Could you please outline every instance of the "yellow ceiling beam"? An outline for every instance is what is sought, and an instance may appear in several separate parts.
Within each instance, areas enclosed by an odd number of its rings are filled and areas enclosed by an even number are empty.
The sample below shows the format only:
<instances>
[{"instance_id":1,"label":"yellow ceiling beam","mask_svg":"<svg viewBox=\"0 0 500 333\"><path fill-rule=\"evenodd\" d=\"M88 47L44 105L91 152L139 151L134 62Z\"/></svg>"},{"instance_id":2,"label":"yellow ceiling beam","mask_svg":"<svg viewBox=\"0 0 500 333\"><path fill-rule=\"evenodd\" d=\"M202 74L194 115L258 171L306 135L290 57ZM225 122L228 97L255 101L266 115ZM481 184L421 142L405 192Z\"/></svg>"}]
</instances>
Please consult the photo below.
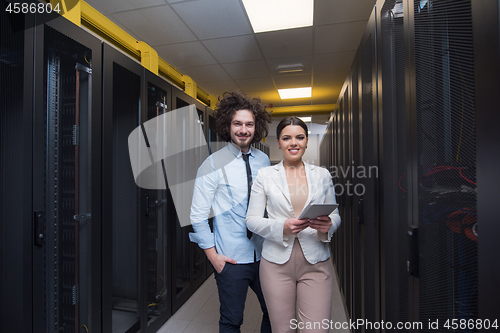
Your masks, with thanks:
<instances>
[{"instance_id":1,"label":"yellow ceiling beam","mask_svg":"<svg viewBox=\"0 0 500 333\"><path fill-rule=\"evenodd\" d=\"M197 87L197 99L201 101L207 105L213 110L216 108L217 98L214 96L206 92L202 89L199 87Z\"/></svg>"},{"instance_id":2,"label":"yellow ceiling beam","mask_svg":"<svg viewBox=\"0 0 500 333\"><path fill-rule=\"evenodd\" d=\"M172 81L178 86L183 89L185 88L184 85L183 77L184 75L171 65L161 58L159 58L158 61L159 73L161 74Z\"/></svg>"},{"instance_id":3,"label":"yellow ceiling beam","mask_svg":"<svg viewBox=\"0 0 500 333\"><path fill-rule=\"evenodd\" d=\"M84 1L80 1L81 3L82 24L88 25L93 30L100 35L111 41L119 47L140 58L141 54L137 47L137 40L131 36L110 20Z\"/></svg>"},{"instance_id":4,"label":"yellow ceiling beam","mask_svg":"<svg viewBox=\"0 0 500 333\"><path fill-rule=\"evenodd\" d=\"M185 86L185 93L192 97L196 99L197 97L197 86L193 79L190 77L186 75L183 75L183 79Z\"/></svg>"},{"instance_id":5,"label":"yellow ceiling beam","mask_svg":"<svg viewBox=\"0 0 500 333\"><path fill-rule=\"evenodd\" d=\"M198 87L193 79L188 76L181 73L171 65L159 57L156 50L144 42L138 41L127 33L122 29L83 0L80 0L81 6L81 20L83 24L101 36L110 41L124 51L139 59L144 67L157 75L162 75L184 90L187 94L199 100L212 108L215 108L216 98ZM51 0L54 1L66 1L64 0Z\"/></svg>"},{"instance_id":6,"label":"yellow ceiling beam","mask_svg":"<svg viewBox=\"0 0 500 333\"><path fill-rule=\"evenodd\" d=\"M320 104L318 105L308 105L288 106L280 107L266 108L267 111L271 113L271 116L283 116L299 114L327 114L335 110L336 104Z\"/></svg>"},{"instance_id":7,"label":"yellow ceiling beam","mask_svg":"<svg viewBox=\"0 0 500 333\"><path fill-rule=\"evenodd\" d=\"M158 65L158 56L157 51L144 42L140 41L136 41L137 48L141 53L141 63L143 67L144 67L153 73L157 75L158 75L159 66Z\"/></svg>"},{"instance_id":8,"label":"yellow ceiling beam","mask_svg":"<svg viewBox=\"0 0 500 333\"><path fill-rule=\"evenodd\" d=\"M50 0L50 3L53 9L58 9L58 13L76 25L80 27L81 25L81 8L80 1L75 2L66 0Z\"/></svg>"}]
</instances>

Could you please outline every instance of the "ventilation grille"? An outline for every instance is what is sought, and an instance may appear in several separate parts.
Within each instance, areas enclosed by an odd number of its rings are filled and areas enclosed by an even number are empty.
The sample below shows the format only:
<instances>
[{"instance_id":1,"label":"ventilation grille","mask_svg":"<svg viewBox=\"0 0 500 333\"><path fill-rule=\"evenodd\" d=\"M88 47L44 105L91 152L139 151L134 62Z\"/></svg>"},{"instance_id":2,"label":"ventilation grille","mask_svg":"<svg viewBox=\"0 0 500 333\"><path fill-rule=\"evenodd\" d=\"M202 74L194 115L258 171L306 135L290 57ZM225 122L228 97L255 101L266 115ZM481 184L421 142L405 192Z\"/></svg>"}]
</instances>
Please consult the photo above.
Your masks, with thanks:
<instances>
[{"instance_id":1,"label":"ventilation grille","mask_svg":"<svg viewBox=\"0 0 500 333\"><path fill-rule=\"evenodd\" d=\"M415 38L418 174L420 271L419 292L420 322L439 320L439 329L443 329L447 319L475 319L478 315L477 292L477 236L475 151L473 57L471 8L470 1L462 0L436 1L415 1ZM472 332L467 329L456 332Z\"/></svg>"}]
</instances>

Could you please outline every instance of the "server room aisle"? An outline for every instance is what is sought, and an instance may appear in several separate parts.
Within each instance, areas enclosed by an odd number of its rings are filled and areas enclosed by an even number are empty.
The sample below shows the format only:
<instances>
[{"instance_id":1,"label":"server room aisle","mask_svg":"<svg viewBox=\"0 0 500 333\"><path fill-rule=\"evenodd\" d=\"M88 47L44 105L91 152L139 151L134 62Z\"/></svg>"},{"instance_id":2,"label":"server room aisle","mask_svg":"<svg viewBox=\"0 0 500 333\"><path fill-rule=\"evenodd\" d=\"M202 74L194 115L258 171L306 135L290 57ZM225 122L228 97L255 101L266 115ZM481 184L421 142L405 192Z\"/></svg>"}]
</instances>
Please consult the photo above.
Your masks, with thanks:
<instances>
[{"instance_id":1,"label":"server room aisle","mask_svg":"<svg viewBox=\"0 0 500 333\"><path fill-rule=\"evenodd\" d=\"M219 303L216 283L213 273L204 283L189 299L160 329L157 333L215 333L219 332L218 326L219 314ZM241 333L260 333L260 324L262 315L258 301L254 293L249 290L246 302L244 317L244 322L241 329ZM338 282L336 274L334 274L334 290L332 312L331 319L333 323L338 322L342 323L348 321L342 297L338 286ZM330 332L348 333L350 330L330 330Z\"/></svg>"}]
</instances>

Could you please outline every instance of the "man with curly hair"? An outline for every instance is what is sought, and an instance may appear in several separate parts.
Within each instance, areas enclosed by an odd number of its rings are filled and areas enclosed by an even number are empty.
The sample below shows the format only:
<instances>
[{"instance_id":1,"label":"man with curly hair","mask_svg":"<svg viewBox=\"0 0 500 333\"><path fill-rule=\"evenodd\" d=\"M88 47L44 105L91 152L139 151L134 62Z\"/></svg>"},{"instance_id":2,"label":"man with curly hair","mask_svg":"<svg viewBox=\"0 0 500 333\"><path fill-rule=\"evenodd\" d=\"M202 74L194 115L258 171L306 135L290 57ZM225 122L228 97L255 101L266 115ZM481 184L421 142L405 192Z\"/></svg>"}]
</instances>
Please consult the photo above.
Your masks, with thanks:
<instances>
[{"instance_id":1,"label":"man with curly hair","mask_svg":"<svg viewBox=\"0 0 500 333\"><path fill-rule=\"evenodd\" d=\"M195 232L190 234L190 240L197 243L205 252L213 267L219 293L220 309L219 332L240 332L248 286L256 293L263 312L261 332L271 332L271 327L259 280L259 265L263 240L260 236L251 234L246 227L245 220L251 183L260 168L271 165L267 155L251 146L252 143L257 143L268 134L268 125L271 121L270 115L266 112L259 99L250 99L239 93L225 93L223 99L219 101L215 113L217 130L222 140L228 142L226 146L209 156L198 169L191 209L191 222ZM211 230L208 221L211 208L213 212L213 233Z\"/></svg>"}]
</instances>

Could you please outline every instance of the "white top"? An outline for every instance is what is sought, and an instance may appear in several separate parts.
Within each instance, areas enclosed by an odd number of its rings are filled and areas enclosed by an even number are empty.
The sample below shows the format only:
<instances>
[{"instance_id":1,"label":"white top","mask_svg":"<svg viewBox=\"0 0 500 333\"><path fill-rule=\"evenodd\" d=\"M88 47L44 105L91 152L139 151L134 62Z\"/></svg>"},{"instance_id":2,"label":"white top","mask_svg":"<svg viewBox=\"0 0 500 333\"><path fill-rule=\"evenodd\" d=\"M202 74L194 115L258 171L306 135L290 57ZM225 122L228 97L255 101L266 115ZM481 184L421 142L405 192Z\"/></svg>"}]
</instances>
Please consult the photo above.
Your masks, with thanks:
<instances>
[{"instance_id":1,"label":"white top","mask_svg":"<svg viewBox=\"0 0 500 333\"><path fill-rule=\"evenodd\" d=\"M286 263L290 258L295 238L298 238L306 260L312 264L329 259L330 254L328 242L329 242L335 230L339 227L341 221L337 208L329 215L333 223L326 236L309 227L295 235L283 235L283 222L289 218L296 217L294 211L290 197L285 170L281 161L278 165L266 167L259 170L257 177L253 184L246 220L248 229L264 238L262 256L268 261L279 264ZM304 163L309 191L308 198L303 207L311 203L336 203L333 181L327 169ZM265 209L267 209L268 218L262 217Z\"/></svg>"}]
</instances>

